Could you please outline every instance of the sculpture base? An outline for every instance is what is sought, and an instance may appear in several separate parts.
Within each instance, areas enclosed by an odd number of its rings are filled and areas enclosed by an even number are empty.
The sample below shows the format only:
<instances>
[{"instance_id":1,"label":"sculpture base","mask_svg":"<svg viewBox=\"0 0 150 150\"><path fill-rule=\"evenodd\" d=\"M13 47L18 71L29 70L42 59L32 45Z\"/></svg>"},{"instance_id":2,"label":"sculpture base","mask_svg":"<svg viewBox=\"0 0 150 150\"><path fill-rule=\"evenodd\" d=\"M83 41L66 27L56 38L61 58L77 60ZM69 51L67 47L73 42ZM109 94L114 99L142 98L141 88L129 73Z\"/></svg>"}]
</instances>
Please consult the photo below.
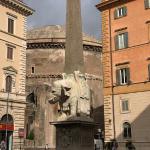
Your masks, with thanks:
<instances>
[{"instance_id":1,"label":"sculpture base","mask_svg":"<svg viewBox=\"0 0 150 150\"><path fill-rule=\"evenodd\" d=\"M56 150L94 150L94 122L90 121L84 121L75 120L71 121L67 121L53 122L50 123L56 127Z\"/></svg>"}]
</instances>

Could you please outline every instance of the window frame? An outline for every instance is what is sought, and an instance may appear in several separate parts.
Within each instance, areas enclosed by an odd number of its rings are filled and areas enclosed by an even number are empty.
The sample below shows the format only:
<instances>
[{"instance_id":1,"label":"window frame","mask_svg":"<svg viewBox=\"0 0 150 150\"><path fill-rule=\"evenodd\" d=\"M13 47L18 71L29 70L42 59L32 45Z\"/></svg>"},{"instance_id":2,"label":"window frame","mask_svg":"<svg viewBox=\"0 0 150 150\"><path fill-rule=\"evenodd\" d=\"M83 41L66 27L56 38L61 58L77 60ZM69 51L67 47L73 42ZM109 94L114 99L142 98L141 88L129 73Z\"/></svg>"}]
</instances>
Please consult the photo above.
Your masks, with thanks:
<instances>
[{"instance_id":1,"label":"window frame","mask_svg":"<svg viewBox=\"0 0 150 150\"><path fill-rule=\"evenodd\" d=\"M13 79L11 75L7 75L5 79L5 90L6 92L11 93L12 91L12 89ZM8 81L8 79L9 79L9 80Z\"/></svg>"},{"instance_id":2,"label":"window frame","mask_svg":"<svg viewBox=\"0 0 150 150\"><path fill-rule=\"evenodd\" d=\"M128 67L123 67L121 68L117 68L116 71L116 85L121 85L121 86L130 84L131 80L130 82L130 68ZM120 71L123 71L123 75L121 74L122 72ZM125 82L122 82L123 81Z\"/></svg>"},{"instance_id":3,"label":"window frame","mask_svg":"<svg viewBox=\"0 0 150 150\"><path fill-rule=\"evenodd\" d=\"M31 74L35 74L35 65L33 66L31 66Z\"/></svg>"},{"instance_id":4,"label":"window frame","mask_svg":"<svg viewBox=\"0 0 150 150\"><path fill-rule=\"evenodd\" d=\"M118 33L115 37L115 50L119 50L128 48L129 41L128 38L128 32L120 32L122 33ZM121 46L122 45L124 46Z\"/></svg>"},{"instance_id":5,"label":"window frame","mask_svg":"<svg viewBox=\"0 0 150 150\"><path fill-rule=\"evenodd\" d=\"M122 133L123 136L123 139L131 139L132 137L132 128L131 124L127 121L125 121L122 125L123 133L122 131L123 135ZM125 128L125 124L128 125L129 125L129 126ZM126 133L127 131L126 136L125 135L125 131ZM126 131L125 130L126 128Z\"/></svg>"},{"instance_id":6,"label":"window frame","mask_svg":"<svg viewBox=\"0 0 150 150\"><path fill-rule=\"evenodd\" d=\"M15 33L15 22L16 18L12 16L8 15L7 24L7 32L10 34L14 35ZM9 25L9 20L12 20L13 22L13 27L12 31L8 31L10 30Z\"/></svg>"},{"instance_id":7,"label":"window frame","mask_svg":"<svg viewBox=\"0 0 150 150\"><path fill-rule=\"evenodd\" d=\"M126 6L123 6L115 8L114 13L114 19L117 19L127 16L127 7Z\"/></svg>"},{"instance_id":8,"label":"window frame","mask_svg":"<svg viewBox=\"0 0 150 150\"><path fill-rule=\"evenodd\" d=\"M121 99L120 102L121 113L129 113L130 111L130 103L128 99ZM123 109L123 103L125 102L129 103L127 105L128 109L127 110Z\"/></svg>"},{"instance_id":9,"label":"window frame","mask_svg":"<svg viewBox=\"0 0 150 150\"><path fill-rule=\"evenodd\" d=\"M14 48L10 46L7 46L7 59L10 60L14 60ZM10 53L9 49L10 51L11 49L11 55Z\"/></svg>"},{"instance_id":10,"label":"window frame","mask_svg":"<svg viewBox=\"0 0 150 150\"><path fill-rule=\"evenodd\" d=\"M150 0L144 0L144 3L145 9L150 9Z\"/></svg>"}]
</instances>

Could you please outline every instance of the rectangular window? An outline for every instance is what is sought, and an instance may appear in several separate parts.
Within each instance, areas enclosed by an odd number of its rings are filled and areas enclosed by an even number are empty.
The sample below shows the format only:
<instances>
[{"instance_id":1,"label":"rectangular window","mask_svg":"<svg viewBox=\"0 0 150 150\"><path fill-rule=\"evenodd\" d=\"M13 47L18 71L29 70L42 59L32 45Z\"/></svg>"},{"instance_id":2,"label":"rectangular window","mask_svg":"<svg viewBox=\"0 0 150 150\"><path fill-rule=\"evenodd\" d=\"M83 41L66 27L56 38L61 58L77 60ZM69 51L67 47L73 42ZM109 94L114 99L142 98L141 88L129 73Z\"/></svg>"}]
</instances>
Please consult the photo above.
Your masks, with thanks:
<instances>
[{"instance_id":1,"label":"rectangular window","mask_svg":"<svg viewBox=\"0 0 150 150\"><path fill-rule=\"evenodd\" d=\"M126 112L129 111L129 104L128 100L122 100L121 103L122 108L122 112Z\"/></svg>"},{"instance_id":2,"label":"rectangular window","mask_svg":"<svg viewBox=\"0 0 150 150\"><path fill-rule=\"evenodd\" d=\"M35 67L32 67L31 69L31 73L34 74L35 72Z\"/></svg>"},{"instance_id":3,"label":"rectangular window","mask_svg":"<svg viewBox=\"0 0 150 150\"><path fill-rule=\"evenodd\" d=\"M127 14L127 7L125 5L124 7L120 7L115 9L114 13L114 17L115 19L126 16Z\"/></svg>"},{"instance_id":4,"label":"rectangular window","mask_svg":"<svg viewBox=\"0 0 150 150\"><path fill-rule=\"evenodd\" d=\"M126 33L122 33L115 36L115 48L117 49L121 49L129 47L128 46L128 32L124 32Z\"/></svg>"},{"instance_id":5,"label":"rectangular window","mask_svg":"<svg viewBox=\"0 0 150 150\"><path fill-rule=\"evenodd\" d=\"M129 68L124 68L116 70L116 84L119 85L123 85L131 83L130 82L130 72Z\"/></svg>"},{"instance_id":6,"label":"rectangular window","mask_svg":"<svg viewBox=\"0 0 150 150\"><path fill-rule=\"evenodd\" d=\"M150 0L144 0L145 5L145 9L146 9L150 8Z\"/></svg>"},{"instance_id":7,"label":"rectangular window","mask_svg":"<svg viewBox=\"0 0 150 150\"><path fill-rule=\"evenodd\" d=\"M8 33L14 34L14 20L12 18L8 18Z\"/></svg>"},{"instance_id":8,"label":"rectangular window","mask_svg":"<svg viewBox=\"0 0 150 150\"><path fill-rule=\"evenodd\" d=\"M13 57L13 48L11 47L7 47L7 59L11 59L12 61Z\"/></svg>"}]
</instances>

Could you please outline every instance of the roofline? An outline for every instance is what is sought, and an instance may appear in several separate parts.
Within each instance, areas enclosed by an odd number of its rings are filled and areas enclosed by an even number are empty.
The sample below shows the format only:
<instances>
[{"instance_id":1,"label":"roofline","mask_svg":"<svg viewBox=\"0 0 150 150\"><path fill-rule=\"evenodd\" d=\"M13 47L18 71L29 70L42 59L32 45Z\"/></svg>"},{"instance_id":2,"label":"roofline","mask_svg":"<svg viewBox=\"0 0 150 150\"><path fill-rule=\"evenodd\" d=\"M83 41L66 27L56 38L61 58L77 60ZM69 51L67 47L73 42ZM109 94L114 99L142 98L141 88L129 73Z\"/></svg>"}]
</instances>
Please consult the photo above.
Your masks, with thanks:
<instances>
[{"instance_id":1,"label":"roofline","mask_svg":"<svg viewBox=\"0 0 150 150\"><path fill-rule=\"evenodd\" d=\"M27 43L33 43L33 41L37 41L37 43L42 41L38 41L40 40L48 40L52 42L54 42L56 40L64 40L65 43L66 38L65 37L61 37L59 38L27 38ZM95 40L87 40L83 38L83 42L88 42L98 44L96 45L102 46L102 42L97 40L93 41ZM43 41L43 42L44 42L45 41Z\"/></svg>"},{"instance_id":2,"label":"roofline","mask_svg":"<svg viewBox=\"0 0 150 150\"><path fill-rule=\"evenodd\" d=\"M11 9L13 8L13 10L15 10L17 12L26 16L32 15L35 10L34 10L30 7L26 5L26 4L21 1L17 0L0 0L0 4L8 7Z\"/></svg>"},{"instance_id":3,"label":"roofline","mask_svg":"<svg viewBox=\"0 0 150 150\"><path fill-rule=\"evenodd\" d=\"M105 1L100 3L96 5L96 8L101 11L103 11L116 6L117 4L121 4L126 3L130 1L134 1L132 0L107 0L109 1Z\"/></svg>"}]
</instances>

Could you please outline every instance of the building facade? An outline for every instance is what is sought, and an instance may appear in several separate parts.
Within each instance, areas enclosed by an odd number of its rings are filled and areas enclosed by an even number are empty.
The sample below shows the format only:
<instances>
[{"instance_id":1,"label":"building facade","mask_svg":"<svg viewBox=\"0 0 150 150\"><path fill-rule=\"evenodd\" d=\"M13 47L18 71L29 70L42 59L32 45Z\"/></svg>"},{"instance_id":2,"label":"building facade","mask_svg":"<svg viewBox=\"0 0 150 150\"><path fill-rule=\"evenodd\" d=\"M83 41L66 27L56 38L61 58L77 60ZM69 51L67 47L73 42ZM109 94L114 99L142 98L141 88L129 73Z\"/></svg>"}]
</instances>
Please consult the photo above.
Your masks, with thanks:
<instances>
[{"instance_id":1,"label":"building facade","mask_svg":"<svg viewBox=\"0 0 150 150\"><path fill-rule=\"evenodd\" d=\"M136 150L146 150L150 149L150 116L150 81L150 39L150 1L148 0L102 0L103 1L96 6L101 12L102 18L103 50L103 64L104 86L104 103L105 125L105 142L108 142L113 139L117 140L119 144L119 150L124 149L130 145L136 148Z\"/></svg>"},{"instance_id":2,"label":"building facade","mask_svg":"<svg viewBox=\"0 0 150 150\"><path fill-rule=\"evenodd\" d=\"M33 10L27 6L20 0L0 0L0 48L1 52L0 59L0 141L6 141L7 150L15 150L20 148L20 144L23 144L23 139L20 140L18 133L20 129L24 129L24 117L26 104L25 89L25 79L26 71L25 73L26 67L25 69L26 61L26 17L32 14Z\"/></svg>"},{"instance_id":3,"label":"building facade","mask_svg":"<svg viewBox=\"0 0 150 150\"><path fill-rule=\"evenodd\" d=\"M55 81L62 78L62 73L64 72L65 54L65 29L63 26L55 25L53 26L47 26L33 29L28 31L27 42L27 78L26 87L28 106L26 112L26 127L27 139L31 139L35 142L35 147L39 148L44 147L48 143L48 147L55 148L55 141L56 143L55 134L55 130L53 126L48 123L51 122L56 121L58 106L57 104L51 106L48 101L48 95L50 94L53 83ZM91 98L92 100L93 113L91 114L95 120L97 124L97 128L101 128L103 131L103 106L102 83L102 74L101 55L102 47L100 42L93 38L87 35L83 34L84 59L85 65L85 72L87 73L87 77L88 81L93 97Z\"/></svg>"}]
</instances>

